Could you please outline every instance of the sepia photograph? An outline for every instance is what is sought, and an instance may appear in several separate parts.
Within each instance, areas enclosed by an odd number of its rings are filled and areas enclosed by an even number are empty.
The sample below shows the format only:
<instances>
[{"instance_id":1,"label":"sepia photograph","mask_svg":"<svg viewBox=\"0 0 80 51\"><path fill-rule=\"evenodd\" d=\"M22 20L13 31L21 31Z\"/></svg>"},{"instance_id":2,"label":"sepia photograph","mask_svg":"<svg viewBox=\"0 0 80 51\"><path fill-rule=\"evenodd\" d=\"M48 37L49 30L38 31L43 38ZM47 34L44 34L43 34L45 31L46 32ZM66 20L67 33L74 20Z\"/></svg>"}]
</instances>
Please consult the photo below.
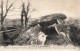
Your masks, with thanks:
<instances>
[{"instance_id":1,"label":"sepia photograph","mask_svg":"<svg viewBox=\"0 0 80 51\"><path fill-rule=\"evenodd\" d=\"M53 48L61 47L72 48L70 47L75 48L80 48L80 1L78 0L0 0L0 46L7 47L9 47L10 48L14 46L14 47L17 46L22 47L20 46L25 46L24 48L28 46L28 47L32 48L31 47L37 48L35 47L39 48L37 47L41 48L40 47L44 48L45 47L49 47L49 48L53 46Z\"/></svg>"}]
</instances>

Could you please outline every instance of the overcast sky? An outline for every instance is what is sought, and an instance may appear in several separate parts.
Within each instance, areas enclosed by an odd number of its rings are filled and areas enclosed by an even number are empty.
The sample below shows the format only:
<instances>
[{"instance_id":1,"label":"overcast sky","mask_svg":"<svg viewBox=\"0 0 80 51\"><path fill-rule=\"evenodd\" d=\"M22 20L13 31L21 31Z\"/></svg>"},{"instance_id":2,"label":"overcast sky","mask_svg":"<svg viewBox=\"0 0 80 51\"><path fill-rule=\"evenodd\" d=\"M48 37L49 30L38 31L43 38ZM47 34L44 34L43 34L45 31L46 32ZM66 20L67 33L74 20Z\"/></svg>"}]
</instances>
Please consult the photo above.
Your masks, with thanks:
<instances>
[{"instance_id":1,"label":"overcast sky","mask_svg":"<svg viewBox=\"0 0 80 51\"><path fill-rule=\"evenodd\" d=\"M57 13L62 13L66 15L68 16L66 17L74 17L79 18L80 16L80 0L31 0L31 9L36 9L36 11L32 13L31 14L32 19L33 18L37 18L48 14L51 14L54 13L52 14ZM15 7L15 9L14 10L9 12L7 18L10 19L16 18L20 18L20 14L21 8L20 9L22 2L25 2L27 6L27 0L16 0L13 7ZM15 0L9 0L9 4L13 2ZM6 0L4 0L4 8L5 10L5 6ZM1 1L2 0L0 0L0 1Z\"/></svg>"}]
</instances>

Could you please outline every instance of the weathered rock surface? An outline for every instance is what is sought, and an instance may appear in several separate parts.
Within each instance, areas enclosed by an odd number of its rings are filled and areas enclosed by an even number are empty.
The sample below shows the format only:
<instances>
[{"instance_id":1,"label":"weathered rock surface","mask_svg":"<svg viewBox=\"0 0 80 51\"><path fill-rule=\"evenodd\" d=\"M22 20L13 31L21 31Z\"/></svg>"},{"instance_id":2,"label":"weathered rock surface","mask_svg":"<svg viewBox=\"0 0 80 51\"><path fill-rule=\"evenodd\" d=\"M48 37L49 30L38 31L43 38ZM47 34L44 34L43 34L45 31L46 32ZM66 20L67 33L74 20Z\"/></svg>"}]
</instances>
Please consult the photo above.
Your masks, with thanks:
<instances>
[{"instance_id":1,"label":"weathered rock surface","mask_svg":"<svg viewBox=\"0 0 80 51\"><path fill-rule=\"evenodd\" d=\"M30 29L28 29L27 31L22 34L15 40L15 44L23 45L23 44L28 44L28 46L31 41L35 41L34 44L36 43L36 37L38 37L38 34L41 31L45 34L49 36L47 37L48 39L47 39L46 44L48 44L49 43L49 41L52 41L52 42L50 42L51 43L53 44L57 42L59 44L65 43L64 37L61 36L61 35L59 36L54 27L49 27L51 25L55 23L57 23L57 19L62 19L62 20L68 18L64 14L50 14L50 15L42 16L36 24L34 24L33 23L31 24L33 27L30 27ZM59 38L61 42L59 43ZM51 38L48 38L48 37L51 37ZM57 38L58 40L56 41ZM32 37L34 37L33 39ZM55 39L55 42L54 42ZM32 40L30 41L30 40ZM61 39L60 38L61 38Z\"/></svg>"},{"instance_id":2,"label":"weathered rock surface","mask_svg":"<svg viewBox=\"0 0 80 51\"><path fill-rule=\"evenodd\" d=\"M52 14L44 16L43 15L40 19L40 22L48 21L56 19L62 19L63 20L67 18L67 16L63 14L59 13L55 13L57 14Z\"/></svg>"}]
</instances>

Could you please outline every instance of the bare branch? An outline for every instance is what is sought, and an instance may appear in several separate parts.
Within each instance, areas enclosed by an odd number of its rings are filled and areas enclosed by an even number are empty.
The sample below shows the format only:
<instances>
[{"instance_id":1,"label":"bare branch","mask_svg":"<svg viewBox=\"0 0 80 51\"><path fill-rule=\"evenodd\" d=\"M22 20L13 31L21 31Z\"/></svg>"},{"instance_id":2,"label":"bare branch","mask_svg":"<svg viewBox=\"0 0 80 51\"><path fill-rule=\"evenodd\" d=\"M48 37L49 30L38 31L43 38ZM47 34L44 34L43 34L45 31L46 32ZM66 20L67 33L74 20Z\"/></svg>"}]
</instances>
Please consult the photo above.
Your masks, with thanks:
<instances>
[{"instance_id":1,"label":"bare branch","mask_svg":"<svg viewBox=\"0 0 80 51\"><path fill-rule=\"evenodd\" d=\"M15 8L15 7L11 9L8 11L13 11Z\"/></svg>"},{"instance_id":2,"label":"bare branch","mask_svg":"<svg viewBox=\"0 0 80 51\"><path fill-rule=\"evenodd\" d=\"M7 10L8 12L9 10L13 5L14 1L9 7Z\"/></svg>"},{"instance_id":3,"label":"bare branch","mask_svg":"<svg viewBox=\"0 0 80 51\"><path fill-rule=\"evenodd\" d=\"M32 10L28 12L31 13L32 13L36 11L36 9L32 9Z\"/></svg>"},{"instance_id":4,"label":"bare branch","mask_svg":"<svg viewBox=\"0 0 80 51\"><path fill-rule=\"evenodd\" d=\"M27 17L29 12L30 6L30 1L28 0L28 3L26 11L27 9L26 13L27 11Z\"/></svg>"},{"instance_id":5,"label":"bare branch","mask_svg":"<svg viewBox=\"0 0 80 51\"><path fill-rule=\"evenodd\" d=\"M6 17L8 12L13 5L15 1L8 7L8 0L7 1L6 8L6 12L4 16L4 19Z\"/></svg>"},{"instance_id":6,"label":"bare branch","mask_svg":"<svg viewBox=\"0 0 80 51\"><path fill-rule=\"evenodd\" d=\"M33 10L32 8L32 12L36 11L35 7Z\"/></svg>"},{"instance_id":7,"label":"bare branch","mask_svg":"<svg viewBox=\"0 0 80 51\"><path fill-rule=\"evenodd\" d=\"M3 0L1 0L1 17L3 17Z\"/></svg>"},{"instance_id":8,"label":"bare branch","mask_svg":"<svg viewBox=\"0 0 80 51\"><path fill-rule=\"evenodd\" d=\"M27 17L30 18L32 16L30 15Z\"/></svg>"},{"instance_id":9,"label":"bare branch","mask_svg":"<svg viewBox=\"0 0 80 51\"><path fill-rule=\"evenodd\" d=\"M6 5L6 10L7 12L8 4L8 0L7 0Z\"/></svg>"}]
</instances>

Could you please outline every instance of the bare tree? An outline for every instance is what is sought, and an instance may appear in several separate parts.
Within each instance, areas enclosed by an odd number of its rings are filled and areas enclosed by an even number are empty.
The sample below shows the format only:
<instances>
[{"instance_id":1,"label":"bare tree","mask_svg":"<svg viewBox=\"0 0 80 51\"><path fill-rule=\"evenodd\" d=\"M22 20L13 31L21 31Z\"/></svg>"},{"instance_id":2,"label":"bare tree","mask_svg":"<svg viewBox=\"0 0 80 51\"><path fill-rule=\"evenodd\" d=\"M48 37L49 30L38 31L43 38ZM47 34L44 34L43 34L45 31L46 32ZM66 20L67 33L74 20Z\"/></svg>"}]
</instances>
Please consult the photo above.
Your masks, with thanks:
<instances>
[{"instance_id":1,"label":"bare tree","mask_svg":"<svg viewBox=\"0 0 80 51\"><path fill-rule=\"evenodd\" d=\"M6 5L6 10L4 14L3 5L3 0L1 0L1 15L0 13L1 19L1 30L3 30L3 26L4 20L8 13L10 9L13 5L14 2L9 5L11 6L8 6L8 0L7 0Z\"/></svg>"},{"instance_id":2,"label":"bare tree","mask_svg":"<svg viewBox=\"0 0 80 51\"><path fill-rule=\"evenodd\" d=\"M28 15L30 10L30 1L28 0L28 3L25 14L25 27L27 31L27 27L28 19L30 16ZM28 18L28 16L29 16L29 17Z\"/></svg>"},{"instance_id":3,"label":"bare tree","mask_svg":"<svg viewBox=\"0 0 80 51\"><path fill-rule=\"evenodd\" d=\"M25 9L24 2L22 6L21 17L21 29L23 29L23 20L24 22L23 17L25 14Z\"/></svg>"},{"instance_id":4,"label":"bare tree","mask_svg":"<svg viewBox=\"0 0 80 51\"><path fill-rule=\"evenodd\" d=\"M23 29L23 15L25 18L25 30L27 30L27 28L28 18L30 17L29 13L30 11L30 7L31 5L29 0L28 0L28 4L26 9L25 7L25 3L23 3L22 7L21 18L21 26Z\"/></svg>"}]
</instances>

